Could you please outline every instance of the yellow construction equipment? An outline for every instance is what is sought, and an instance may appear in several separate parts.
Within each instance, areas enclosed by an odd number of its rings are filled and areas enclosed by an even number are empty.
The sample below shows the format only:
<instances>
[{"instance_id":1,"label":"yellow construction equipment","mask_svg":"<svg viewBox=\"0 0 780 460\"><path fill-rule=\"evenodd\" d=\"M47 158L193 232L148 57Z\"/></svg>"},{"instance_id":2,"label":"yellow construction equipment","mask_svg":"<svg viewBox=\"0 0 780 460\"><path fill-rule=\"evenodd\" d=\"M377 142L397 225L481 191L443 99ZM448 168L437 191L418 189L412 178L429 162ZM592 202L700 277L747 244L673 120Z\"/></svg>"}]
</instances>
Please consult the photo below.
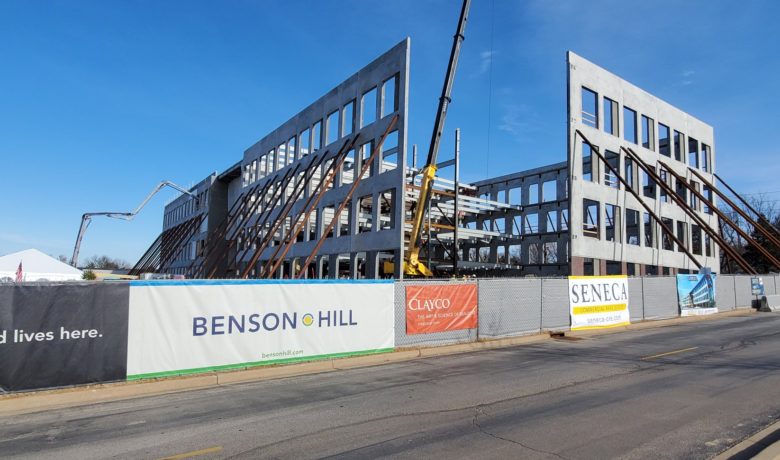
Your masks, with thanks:
<instances>
[{"instance_id":1,"label":"yellow construction equipment","mask_svg":"<svg viewBox=\"0 0 780 460\"><path fill-rule=\"evenodd\" d=\"M403 273L407 276L432 276L433 272L419 260L423 222L428 211L428 207L437 170L436 160L443 131L448 107L450 102L455 73L462 43L465 38L464 34L470 6L470 0L464 0L456 33L454 38L442 93L440 99L427 159L425 166L421 169L422 178L419 196L413 219L408 249L403 264ZM394 268L392 262L385 262L385 273L392 273Z\"/></svg>"}]
</instances>

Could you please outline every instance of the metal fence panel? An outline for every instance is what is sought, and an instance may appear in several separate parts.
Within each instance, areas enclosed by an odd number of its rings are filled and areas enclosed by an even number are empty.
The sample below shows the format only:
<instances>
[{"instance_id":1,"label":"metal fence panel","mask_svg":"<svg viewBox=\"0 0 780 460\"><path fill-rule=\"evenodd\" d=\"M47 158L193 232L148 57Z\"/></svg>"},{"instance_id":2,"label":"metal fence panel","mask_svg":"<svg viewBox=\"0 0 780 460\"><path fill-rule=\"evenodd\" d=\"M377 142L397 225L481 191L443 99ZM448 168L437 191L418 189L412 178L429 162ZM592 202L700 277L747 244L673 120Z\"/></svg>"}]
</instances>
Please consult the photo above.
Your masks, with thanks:
<instances>
[{"instance_id":1,"label":"metal fence panel","mask_svg":"<svg viewBox=\"0 0 780 460\"><path fill-rule=\"evenodd\" d=\"M735 278L735 288L736 308L750 308L752 305L752 301L754 298L751 287L751 276L747 275L737 275Z\"/></svg>"},{"instance_id":2,"label":"metal fence panel","mask_svg":"<svg viewBox=\"0 0 780 460\"><path fill-rule=\"evenodd\" d=\"M775 276L767 275L762 276L765 289L765 295L774 295L777 293L776 286Z\"/></svg>"},{"instance_id":3,"label":"metal fence panel","mask_svg":"<svg viewBox=\"0 0 780 460\"><path fill-rule=\"evenodd\" d=\"M657 319L675 317L679 315L676 280L676 277L647 277L643 279L643 293L644 319Z\"/></svg>"},{"instance_id":4,"label":"metal fence panel","mask_svg":"<svg viewBox=\"0 0 780 460\"><path fill-rule=\"evenodd\" d=\"M542 279L542 330L568 330L570 327L570 313L568 293L568 279Z\"/></svg>"},{"instance_id":5,"label":"metal fence panel","mask_svg":"<svg viewBox=\"0 0 780 460\"><path fill-rule=\"evenodd\" d=\"M734 288L735 282L733 275L720 275L715 278L716 300L716 304L719 311L729 311L735 309L735 292Z\"/></svg>"},{"instance_id":6,"label":"metal fence panel","mask_svg":"<svg viewBox=\"0 0 780 460\"><path fill-rule=\"evenodd\" d=\"M473 329L450 331L427 334L414 334L410 335L406 334L406 294L405 287L409 285L448 283L448 280L432 280L430 281L404 281L395 283L395 331L396 347L406 347L435 346L452 344L457 343L472 342L477 340L477 329ZM478 286L478 297L480 295Z\"/></svg>"},{"instance_id":7,"label":"metal fence panel","mask_svg":"<svg viewBox=\"0 0 780 460\"><path fill-rule=\"evenodd\" d=\"M495 338L539 332L541 327L542 315L541 309L542 304L541 279L525 278L527 279L506 279L484 280L479 281L478 291L479 297L479 337Z\"/></svg>"},{"instance_id":8,"label":"metal fence panel","mask_svg":"<svg viewBox=\"0 0 780 460\"><path fill-rule=\"evenodd\" d=\"M643 289L643 279L639 277L628 279L629 295L629 310L631 322L640 321L644 318Z\"/></svg>"}]
</instances>

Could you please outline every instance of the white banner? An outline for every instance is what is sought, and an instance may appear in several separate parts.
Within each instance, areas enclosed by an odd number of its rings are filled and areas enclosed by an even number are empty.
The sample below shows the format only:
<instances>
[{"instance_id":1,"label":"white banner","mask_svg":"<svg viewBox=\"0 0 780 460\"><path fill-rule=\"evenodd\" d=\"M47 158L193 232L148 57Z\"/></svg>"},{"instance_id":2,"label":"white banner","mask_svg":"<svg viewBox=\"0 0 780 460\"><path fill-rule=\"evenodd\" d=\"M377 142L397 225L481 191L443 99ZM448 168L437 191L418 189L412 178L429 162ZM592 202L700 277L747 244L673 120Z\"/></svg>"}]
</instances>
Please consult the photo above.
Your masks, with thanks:
<instances>
[{"instance_id":1,"label":"white banner","mask_svg":"<svg viewBox=\"0 0 780 460\"><path fill-rule=\"evenodd\" d=\"M569 276L569 295L571 326L572 330L596 329L621 326L630 324L628 285L627 277L623 275L613 276Z\"/></svg>"},{"instance_id":2,"label":"white banner","mask_svg":"<svg viewBox=\"0 0 780 460\"><path fill-rule=\"evenodd\" d=\"M301 282L289 280L194 280L190 281L133 281L130 288L127 376L131 379L182 374L320 358L391 351L394 346L394 287L392 281L356 281L320 280Z\"/></svg>"}]
</instances>

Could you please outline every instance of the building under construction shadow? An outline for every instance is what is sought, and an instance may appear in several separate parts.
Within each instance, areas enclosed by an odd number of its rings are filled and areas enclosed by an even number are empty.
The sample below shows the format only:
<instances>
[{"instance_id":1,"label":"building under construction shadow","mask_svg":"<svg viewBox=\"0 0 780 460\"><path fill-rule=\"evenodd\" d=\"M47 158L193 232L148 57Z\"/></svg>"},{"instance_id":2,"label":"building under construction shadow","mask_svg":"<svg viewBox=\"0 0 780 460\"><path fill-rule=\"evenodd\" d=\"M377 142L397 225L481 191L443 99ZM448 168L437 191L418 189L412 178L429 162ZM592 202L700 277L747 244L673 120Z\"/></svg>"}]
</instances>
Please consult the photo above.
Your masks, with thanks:
<instances>
[{"instance_id":1,"label":"building under construction shadow","mask_svg":"<svg viewBox=\"0 0 780 460\"><path fill-rule=\"evenodd\" d=\"M568 157L560 163L472 183L459 182L459 156L440 163L424 226L421 257L439 277L465 273L486 276L613 274L654 275L696 272L705 267L719 273L721 250L748 274L756 272L722 240L720 226L736 225L716 207L716 199L729 199L716 189L714 135L711 127L569 51L568 56ZM422 180L415 156L407 147L409 39L404 40L247 149L240 161L224 172L211 174L190 190L198 199L183 194L165 207L162 232L132 270L132 274L156 273L196 278L400 278ZM777 233L746 214L752 223L766 231L774 244L780 244Z\"/></svg>"}]
</instances>

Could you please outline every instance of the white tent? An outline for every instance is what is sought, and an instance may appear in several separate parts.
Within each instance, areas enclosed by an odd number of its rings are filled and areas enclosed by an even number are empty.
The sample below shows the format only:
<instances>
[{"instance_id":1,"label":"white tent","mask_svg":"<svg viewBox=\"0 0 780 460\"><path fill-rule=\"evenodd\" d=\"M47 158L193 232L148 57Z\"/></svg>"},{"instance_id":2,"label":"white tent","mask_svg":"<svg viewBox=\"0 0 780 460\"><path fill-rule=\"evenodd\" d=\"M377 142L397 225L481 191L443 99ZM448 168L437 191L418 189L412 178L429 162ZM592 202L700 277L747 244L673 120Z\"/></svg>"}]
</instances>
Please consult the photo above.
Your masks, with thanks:
<instances>
[{"instance_id":1,"label":"white tent","mask_svg":"<svg viewBox=\"0 0 780 460\"><path fill-rule=\"evenodd\" d=\"M0 282L14 282L16 279L16 275L20 262L22 263L23 281L57 281L82 280L82 271L75 268L35 249L28 249L26 250L2 256L0 256Z\"/></svg>"}]
</instances>

